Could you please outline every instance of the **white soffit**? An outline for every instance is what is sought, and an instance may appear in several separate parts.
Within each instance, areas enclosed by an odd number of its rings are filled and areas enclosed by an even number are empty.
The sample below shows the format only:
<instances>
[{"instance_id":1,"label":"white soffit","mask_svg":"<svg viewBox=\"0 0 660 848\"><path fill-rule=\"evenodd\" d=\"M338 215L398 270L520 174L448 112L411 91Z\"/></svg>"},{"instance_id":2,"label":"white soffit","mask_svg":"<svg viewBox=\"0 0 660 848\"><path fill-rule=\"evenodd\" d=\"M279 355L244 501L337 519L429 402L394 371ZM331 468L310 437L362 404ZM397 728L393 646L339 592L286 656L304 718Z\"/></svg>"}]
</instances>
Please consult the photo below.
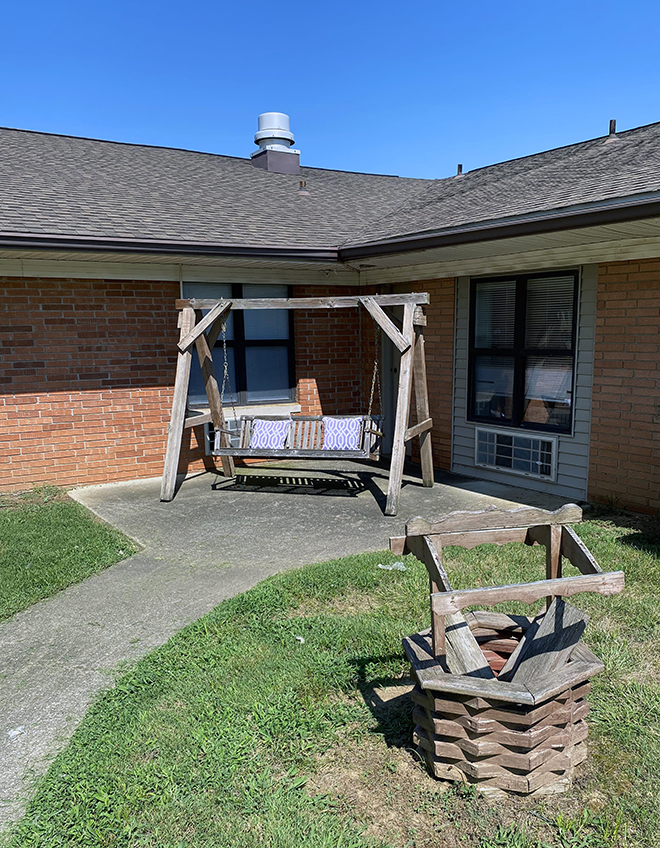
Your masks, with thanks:
<instances>
[{"instance_id":1,"label":"white soffit","mask_svg":"<svg viewBox=\"0 0 660 848\"><path fill-rule=\"evenodd\" d=\"M638 221L545 233L456 245L390 256L368 258L355 263L366 271L367 282L431 278L439 276L455 276L530 268L559 267L568 263L580 264L607 261L619 261L636 258L652 258L660 255L660 217Z\"/></svg>"},{"instance_id":2,"label":"white soffit","mask_svg":"<svg viewBox=\"0 0 660 848\"><path fill-rule=\"evenodd\" d=\"M319 285L359 285L359 273L353 268L342 264L291 260L264 259L245 257L201 257L82 251L57 251L0 249L0 276L98 279L125 279L148 280L206 282L235 281L280 282Z\"/></svg>"}]
</instances>

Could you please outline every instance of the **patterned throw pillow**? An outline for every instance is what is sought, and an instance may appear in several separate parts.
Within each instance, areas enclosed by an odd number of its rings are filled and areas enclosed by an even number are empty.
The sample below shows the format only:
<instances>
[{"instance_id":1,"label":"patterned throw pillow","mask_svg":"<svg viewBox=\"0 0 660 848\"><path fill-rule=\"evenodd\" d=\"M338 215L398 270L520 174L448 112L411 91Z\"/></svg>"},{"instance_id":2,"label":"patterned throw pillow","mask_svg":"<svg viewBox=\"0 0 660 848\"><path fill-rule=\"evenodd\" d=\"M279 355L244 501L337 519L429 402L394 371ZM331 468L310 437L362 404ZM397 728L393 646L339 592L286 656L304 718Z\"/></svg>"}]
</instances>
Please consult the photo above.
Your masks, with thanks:
<instances>
[{"instance_id":1,"label":"patterned throw pillow","mask_svg":"<svg viewBox=\"0 0 660 848\"><path fill-rule=\"evenodd\" d=\"M253 427L250 442L250 449L271 449L278 450L284 448L290 425L290 420L277 420L255 419L253 423Z\"/></svg>"},{"instance_id":2,"label":"patterned throw pillow","mask_svg":"<svg viewBox=\"0 0 660 848\"><path fill-rule=\"evenodd\" d=\"M324 417L323 450L360 450L360 431L362 423L362 418L342 418Z\"/></svg>"}]
</instances>

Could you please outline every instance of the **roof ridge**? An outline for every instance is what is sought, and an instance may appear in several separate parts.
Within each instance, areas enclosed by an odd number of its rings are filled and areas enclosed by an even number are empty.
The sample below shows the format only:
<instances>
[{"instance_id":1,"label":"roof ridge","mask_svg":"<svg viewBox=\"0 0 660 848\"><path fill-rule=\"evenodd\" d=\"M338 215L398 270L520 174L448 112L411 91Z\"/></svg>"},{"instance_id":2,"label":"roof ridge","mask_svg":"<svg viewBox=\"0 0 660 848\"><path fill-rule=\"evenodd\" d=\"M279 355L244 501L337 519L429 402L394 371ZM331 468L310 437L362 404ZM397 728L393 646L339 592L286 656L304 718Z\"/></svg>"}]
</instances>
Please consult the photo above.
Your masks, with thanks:
<instances>
[{"instance_id":1,"label":"roof ridge","mask_svg":"<svg viewBox=\"0 0 660 848\"><path fill-rule=\"evenodd\" d=\"M244 157L174 146L151 144L100 138L19 128L0 126L0 131L4 131L49 137L87 141L100 144L117 145L126 147L143 148L149 150L163 150L188 153L203 156L233 160L247 163L251 162L250 157ZM426 182L431 183L435 178L408 177L392 174L383 174L342 169L335 169L317 166L301 165L306 170L325 171L329 173L352 174L362 176L368 176L383 177L400 180Z\"/></svg>"},{"instance_id":2,"label":"roof ridge","mask_svg":"<svg viewBox=\"0 0 660 848\"><path fill-rule=\"evenodd\" d=\"M188 148L134 142L122 141L61 133L50 132L12 127L0 126L0 131L6 131L51 137L88 141L104 144L116 145L128 147L137 147L149 149L169 150L223 158L241 161L249 162L250 158L196 150Z\"/></svg>"},{"instance_id":3,"label":"roof ridge","mask_svg":"<svg viewBox=\"0 0 660 848\"><path fill-rule=\"evenodd\" d=\"M473 174L492 168L494 168L543 156L572 148L577 148L588 145L601 140L606 140L610 134L606 134L581 141L555 147L522 156L493 163L466 171L462 176ZM660 121L657 121L620 131L614 133L617 137L655 126L660 126Z\"/></svg>"}]
</instances>

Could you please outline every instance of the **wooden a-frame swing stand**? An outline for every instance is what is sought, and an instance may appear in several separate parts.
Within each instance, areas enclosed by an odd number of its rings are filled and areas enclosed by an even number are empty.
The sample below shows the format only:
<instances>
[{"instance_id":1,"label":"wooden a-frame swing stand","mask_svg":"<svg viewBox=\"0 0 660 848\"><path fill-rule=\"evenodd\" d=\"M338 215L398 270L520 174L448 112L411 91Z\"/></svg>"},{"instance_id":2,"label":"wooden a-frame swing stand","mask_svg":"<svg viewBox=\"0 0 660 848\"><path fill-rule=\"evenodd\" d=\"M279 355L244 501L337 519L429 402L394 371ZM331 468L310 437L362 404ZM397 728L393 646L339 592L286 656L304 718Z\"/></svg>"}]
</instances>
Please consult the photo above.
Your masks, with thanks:
<instances>
[{"instance_id":1,"label":"wooden a-frame swing stand","mask_svg":"<svg viewBox=\"0 0 660 848\"><path fill-rule=\"evenodd\" d=\"M364 308L401 354L387 501L385 511L386 515L395 515L402 482L406 443L414 438L419 439L423 486L432 487L434 480L430 432L432 428L429 406L423 331L426 321L423 306L430 301L427 293L334 297L227 299L185 299L175 301L180 312L178 324L180 333L174 391L161 493L161 501L172 501L176 490L177 474L184 429L211 422L229 445L218 382L215 373L211 353L231 310L259 309L319 309ZM203 413L188 410L187 401L193 344L197 350L210 411ZM382 307L404 307L401 330ZM223 473L226 477L235 477L233 457L221 454ZM416 424L409 426L413 382L415 388ZM315 455L322 458L322 450Z\"/></svg>"}]
</instances>

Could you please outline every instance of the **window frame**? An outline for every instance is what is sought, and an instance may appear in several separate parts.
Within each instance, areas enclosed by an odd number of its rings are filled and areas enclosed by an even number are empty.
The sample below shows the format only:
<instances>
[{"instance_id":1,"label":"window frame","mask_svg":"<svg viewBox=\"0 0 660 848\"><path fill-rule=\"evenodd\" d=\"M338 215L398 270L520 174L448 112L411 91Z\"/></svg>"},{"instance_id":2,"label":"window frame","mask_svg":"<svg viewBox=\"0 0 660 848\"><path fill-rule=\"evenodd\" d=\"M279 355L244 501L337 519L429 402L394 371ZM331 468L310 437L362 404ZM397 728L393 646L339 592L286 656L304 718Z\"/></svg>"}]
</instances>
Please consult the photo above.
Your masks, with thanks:
<instances>
[{"instance_id":1,"label":"window frame","mask_svg":"<svg viewBox=\"0 0 660 848\"><path fill-rule=\"evenodd\" d=\"M236 380L237 385L231 385L231 393L226 390L223 407L230 408L233 404L237 406L268 406L295 402L297 392L295 368L294 310L287 310L288 326L288 339L245 339L244 309L232 309L233 323L233 339L226 338L227 350L233 349ZM248 400L246 350L251 347L286 347L288 356L288 397L274 400ZM212 352L219 389L222 385L223 341L220 335L213 348ZM243 299L243 283L231 283L231 300ZM292 297L292 286L286 286L286 298ZM218 283L218 285L227 285L227 283Z\"/></svg>"},{"instance_id":2,"label":"window frame","mask_svg":"<svg viewBox=\"0 0 660 848\"><path fill-rule=\"evenodd\" d=\"M526 430L567 435L572 435L574 423L578 312L580 281L579 268L558 271L525 273L470 278L468 382L468 420L480 424L488 424L502 428ZM574 281L573 296L573 308L570 349L562 348L531 348L525 347L527 282L535 279L564 278L571 275ZM572 358L570 421L567 427L543 423L524 421L526 359L534 356L548 358ZM477 293L477 284L515 281L514 328L513 348L475 348ZM491 417L476 415L476 364L478 356L506 356L514 358L511 422L495 420Z\"/></svg>"}]
</instances>

